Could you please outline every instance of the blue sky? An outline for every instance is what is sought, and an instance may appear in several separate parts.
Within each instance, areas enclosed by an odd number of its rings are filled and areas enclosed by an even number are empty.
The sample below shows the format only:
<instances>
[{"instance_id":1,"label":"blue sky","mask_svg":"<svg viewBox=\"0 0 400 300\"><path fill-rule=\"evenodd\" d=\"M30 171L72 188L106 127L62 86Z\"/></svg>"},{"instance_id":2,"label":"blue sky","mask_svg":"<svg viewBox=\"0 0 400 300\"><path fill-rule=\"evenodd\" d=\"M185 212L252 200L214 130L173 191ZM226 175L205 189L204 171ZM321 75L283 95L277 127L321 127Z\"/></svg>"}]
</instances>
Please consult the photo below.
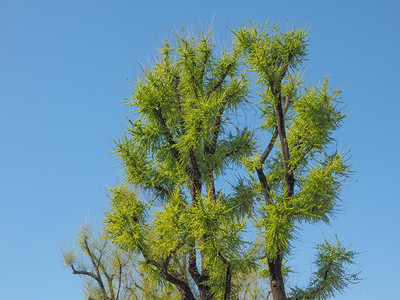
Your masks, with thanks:
<instances>
[{"instance_id":1,"label":"blue sky","mask_svg":"<svg viewBox=\"0 0 400 300\"><path fill-rule=\"evenodd\" d=\"M160 41L171 36L171 31L186 25L195 31L213 20L216 39L229 43L230 33L227 27L236 28L250 19L256 23L275 22L284 28L287 22L298 27L309 28L309 61L305 64L307 81L320 81L323 75L328 74L333 86L342 87L347 112L352 113L339 133L340 148L351 148L353 167L356 173L343 192L343 211L332 223L331 227L322 226L302 232L303 239L294 251L297 268L312 272L310 261L315 237L322 240L322 231L330 237L337 233L344 243L360 253L358 259L364 280L335 299L396 299L398 295L400 252L400 198L397 190L399 178L400 101L398 92L400 61L400 17L400 1L251 1L172 1L84 0L55 1L1 0L0 5L0 234L0 279L3 299L81 299L80 280L62 265L61 249L73 240L80 224L88 220L97 227L107 206L106 189L117 182L120 171L111 153L113 146L112 138L120 136L126 110L121 104L123 99L130 96L131 89L126 79L133 81L139 69L137 63L150 61ZM298 272L293 279L294 283L301 282L307 275Z\"/></svg>"}]
</instances>

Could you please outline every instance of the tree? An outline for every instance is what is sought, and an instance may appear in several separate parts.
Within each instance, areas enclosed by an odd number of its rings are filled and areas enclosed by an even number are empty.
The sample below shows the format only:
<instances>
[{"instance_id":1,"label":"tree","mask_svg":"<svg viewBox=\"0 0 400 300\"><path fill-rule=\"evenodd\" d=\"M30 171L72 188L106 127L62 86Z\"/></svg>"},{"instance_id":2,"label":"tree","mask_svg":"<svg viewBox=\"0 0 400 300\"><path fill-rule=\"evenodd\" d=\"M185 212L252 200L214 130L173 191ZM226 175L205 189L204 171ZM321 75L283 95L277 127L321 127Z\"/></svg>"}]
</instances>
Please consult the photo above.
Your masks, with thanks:
<instances>
[{"instance_id":1,"label":"tree","mask_svg":"<svg viewBox=\"0 0 400 300\"><path fill-rule=\"evenodd\" d=\"M289 256L295 233L304 223L329 222L330 217L336 212L340 191L351 172L347 160L347 152L338 152L334 147L336 140L334 134L345 117L340 108L340 91L329 87L327 78L318 86L305 86L299 71L307 53L307 31L293 28L283 33L276 27L250 25L233 32L232 49L218 51L209 32L196 37L176 36L176 44L164 43L152 67L142 67L142 74L136 79L132 98L125 103L135 108L135 120L130 119L124 135L116 141L116 152L124 171L124 183L110 190L111 207L105 218L107 231L114 242L126 251L133 251L143 258L143 265L156 281L167 282L175 286L183 299L234 299L244 287L239 279L245 274L263 271L274 299L327 299L357 280L357 274L348 274L345 267L353 262L355 253L348 250L338 241L331 243L327 241L319 246L316 263L317 269L307 288L285 287L284 261ZM251 105L258 113L259 123L254 129L240 126L234 117L238 110ZM256 233L252 235L246 234L249 230Z\"/></svg>"},{"instance_id":2,"label":"tree","mask_svg":"<svg viewBox=\"0 0 400 300\"><path fill-rule=\"evenodd\" d=\"M140 265L138 259L133 255L113 245L107 235L102 232L96 238L88 225L83 225L80 230L77 237L78 251L72 248L68 249L63 252L64 264L71 269L73 274L84 277L83 291L85 296L90 300L128 300L151 299L155 300L170 299L179 299L178 294L171 287L163 288L159 288L148 281L144 272L140 270Z\"/></svg>"}]
</instances>

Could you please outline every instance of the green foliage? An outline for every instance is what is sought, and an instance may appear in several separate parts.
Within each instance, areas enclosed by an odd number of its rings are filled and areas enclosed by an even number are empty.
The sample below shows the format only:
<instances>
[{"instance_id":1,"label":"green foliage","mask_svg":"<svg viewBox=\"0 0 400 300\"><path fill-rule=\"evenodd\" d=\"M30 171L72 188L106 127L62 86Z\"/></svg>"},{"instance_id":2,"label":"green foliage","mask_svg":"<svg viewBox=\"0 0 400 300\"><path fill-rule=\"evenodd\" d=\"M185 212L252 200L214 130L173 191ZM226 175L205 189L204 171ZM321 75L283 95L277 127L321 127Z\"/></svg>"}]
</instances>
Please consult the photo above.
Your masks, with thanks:
<instances>
[{"instance_id":1,"label":"green foliage","mask_svg":"<svg viewBox=\"0 0 400 300\"><path fill-rule=\"evenodd\" d=\"M153 232L154 242L153 246L161 253L165 254L173 252L178 247L180 242L185 239L187 235L185 222L186 210L182 208L183 202L178 192L175 192L175 194L169 198L169 202L163 206L163 209L155 212L154 227Z\"/></svg>"},{"instance_id":2,"label":"green foliage","mask_svg":"<svg viewBox=\"0 0 400 300\"><path fill-rule=\"evenodd\" d=\"M297 69L304 59L306 54L307 42L307 32L303 30L294 28L286 33L281 32L277 26L273 26L271 33L266 30L267 26L254 26L250 23L248 27L238 30L235 34L235 41L239 51L245 53L249 65L257 74L259 84L264 87L268 86L272 89L280 88L281 82L288 68Z\"/></svg>"},{"instance_id":3,"label":"green foliage","mask_svg":"<svg viewBox=\"0 0 400 300\"><path fill-rule=\"evenodd\" d=\"M260 200L259 194L255 183L251 181L241 178L239 178L237 182L232 185L232 193L227 197L226 201L229 208L228 213L235 217L239 220L242 219L246 219L255 215L257 212L256 208L257 204Z\"/></svg>"},{"instance_id":4,"label":"green foliage","mask_svg":"<svg viewBox=\"0 0 400 300\"><path fill-rule=\"evenodd\" d=\"M265 209L265 213L261 217L258 226L264 229L264 236L263 238L265 243L264 246L265 256L269 259L274 259L279 252L288 253L290 246L290 242L294 228L294 224L290 219L290 217L287 213L287 209L286 205L283 201L279 201L278 205L268 205Z\"/></svg>"},{"instance_id":5,"label":"green foliage","mask_svg":"<svg viewBox=\"0 0 400 300\"><path fill-rule=\"evenodd\" d=\"M111 209L107 214L106 219L107 231L115 242L119 244L122 248L129 249L134 249L137 244L142 244L144 238L143 234L144 228L145 210L146 206L142 204L142 203L133 191L124 186L120 186L111 189Z\"/></svg>"},{"instance_id":6,"label":"green foliage","mask_svg":"<svg viewBox=\"0 0 400 300\"><path fill-rule=\"evenodd\" d=\"M337 239L331 243L325 239L325 242L317 247L319 251L316 258L315 265L317 269L314 273L314 277L310 283L309 287L304 290L297 288L294 289L291 299L314 299L319 300L328 299L334 296L337 292L342 293L345 288L350 284L354 284L359 282L358 273L348 273L346 270L346 265L354 264L354 259L356 253L347 249Z\"/></svg>"},{"instance_id":7,"label":"green foliage","mask_svg":"<svg viewBox=\"0 0 400 300\"><path fill-rule=\"evenodd\" d=\"M294 28L282 33L277 26L255 26L250 23L247 27L233 31L234 39L230 49L218 52L209 32L196 37L176 36L175 43L166 42L161 46L159 55L151 67L142 66L142 73L137 78L132 96L125 104L134 107L136 114L121 138L115 141L115 150L124 172L124 183L110 190L110 209L105 217L106 229L114 244L127 252L141 254L140 269L153 287L161 286L166 290L176 287L183 299L235 299L241 295L248 295L251 286L254 291L266 288L241 282L249 274L274 281L270 288L275 299L287 299L274 288L279 284L285 292L283 277L289 275L288 268L283 262L287 261L297 232L303 223L329 222L330 217L336 212L341 189L350 173L346 152L331 151L336 142L335 134L345 116L341 110L340 91L329 87L326 77L320 87L305 85L300 70L307 54L307 31ZM350 281L343 265L352 263L354 253L344 250L337 241L335 245L327 243L319 246L321 253L316 263L320 269L307 290L295 290L296 297L323 299L344 288ZM232 119L239 109L253 107L258 114L256 128L249 128L235 123ZM72 263L76 257L66 252L65 260Z\"/></svg>"},{"instance_id":8,"label":"green foliage","mask_svg":"<svg viewBox=\"0 0 400 300\"><path fill-rule=\"evenodd\" d=\"M329 216L334 214L337 200L345 179L349 176L350 173L349 166L345 164L345 154L336 154L338 153L325 157L324 161L320 162L308 172L307 176L303 177L299 177L299 185L301 188L297 194L293 198L293 209L291 215L299 220L303 220L309 222L314 222L323 221L327 223L329 222Z\"/></svg>"}]
</instances>

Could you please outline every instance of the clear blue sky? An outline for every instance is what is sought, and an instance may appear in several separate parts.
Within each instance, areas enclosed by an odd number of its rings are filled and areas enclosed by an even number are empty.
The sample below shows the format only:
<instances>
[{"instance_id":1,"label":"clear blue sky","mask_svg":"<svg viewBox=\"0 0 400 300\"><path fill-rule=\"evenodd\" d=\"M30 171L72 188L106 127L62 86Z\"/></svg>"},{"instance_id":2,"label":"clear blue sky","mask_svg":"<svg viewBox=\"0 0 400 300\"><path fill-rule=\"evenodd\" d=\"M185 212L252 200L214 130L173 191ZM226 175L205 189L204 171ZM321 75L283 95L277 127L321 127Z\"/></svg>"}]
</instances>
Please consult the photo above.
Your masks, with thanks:
<instances>
[{"instance_id":1,"label":"clear blue sky","mask_svg":"<svg viewBox=\"0 0 400 300\"><path fill-rule=\"evenodd\" d=\"M62 265L61 249L73 239L80 224L86 220L98 226L107 207L106 188L116 184L120 172L112 155L113 139L121 133L125 111L120 102L132 91L125 78L133 81L138 70L137 62L150 60L160 40L170 36L170 32L186 24L196 29L214 19L215 37L228 42L230 35L226 25L236 28L250 19L259 24L268 19L284 27L288 24L310 29L309 61L306 65L307 79L318 81L327 73L333 85L343 87L346 111L352 113L339 134L340 148L350 147L355 174L343 193L343 211L332 223L330 228L318 228L302 233L303 239L293 254L299 256L306 248L304 260L297 260L296 265L308 271L313 270L309 260L315 236L322 238L321 230L331 237L336 232L343 241L361 253L358 258L364 281L336 299L399 299L400 235L399 159L400 117L399 81L400 27L400 1L286 1L282 0L244 1L185 1L83 0L56 1L0 0L0 168L0 282L2 299L81 299L80 280ZM293 282L304 280L305 275L299 273Z\"/></svg>"}]
</instances>

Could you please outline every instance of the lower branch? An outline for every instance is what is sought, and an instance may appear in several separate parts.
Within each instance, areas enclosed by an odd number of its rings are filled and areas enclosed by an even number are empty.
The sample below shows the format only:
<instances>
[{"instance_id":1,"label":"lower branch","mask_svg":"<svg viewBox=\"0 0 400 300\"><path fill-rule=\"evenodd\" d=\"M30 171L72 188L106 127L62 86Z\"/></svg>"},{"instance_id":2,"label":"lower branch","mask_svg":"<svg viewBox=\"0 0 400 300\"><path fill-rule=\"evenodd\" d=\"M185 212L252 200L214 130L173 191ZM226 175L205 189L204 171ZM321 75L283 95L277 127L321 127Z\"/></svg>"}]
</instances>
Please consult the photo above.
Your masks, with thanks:
<instances>
[{"instance_id":1,"label":"lower branch","mask_svg":"<svg viewBox=\"0 0 400 300\"><path fill-rule=\"evenodd\" d=\"M182 276L176 272L168 270L168 266L171 258L171 255L168 256L166 260L162 263L160 263L151 258L150 257L143 247L139 243L138 248L142 254L146 261L146 263L150 264L156 267L160 273L161 277L173 284L174 284L180 293L183 300L195 300L194 296L191 290L189 285L186 281L181 279Z\"/></svg>"}]
</instances>

